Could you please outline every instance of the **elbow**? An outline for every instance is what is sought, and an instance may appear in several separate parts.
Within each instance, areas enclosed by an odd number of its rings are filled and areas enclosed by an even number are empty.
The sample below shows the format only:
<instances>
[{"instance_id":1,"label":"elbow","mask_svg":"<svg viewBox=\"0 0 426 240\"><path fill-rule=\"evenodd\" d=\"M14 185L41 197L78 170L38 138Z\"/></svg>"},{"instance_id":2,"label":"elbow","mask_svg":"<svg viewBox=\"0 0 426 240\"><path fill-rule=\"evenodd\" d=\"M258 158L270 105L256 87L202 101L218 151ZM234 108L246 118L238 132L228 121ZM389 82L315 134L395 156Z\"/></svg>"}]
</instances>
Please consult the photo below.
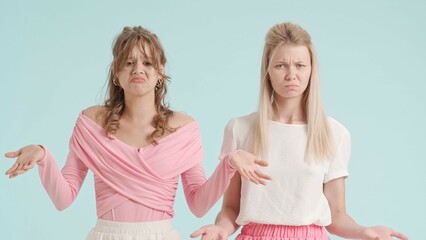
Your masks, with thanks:
<instances>
[{"instance_id":1,"label":"elbow","mask_svg":"<svg viewBox=\"0 0 426 240\"><path fill-rule=\"evenodd\" d=\"M205 213L200 214L194 213L194 214L197 218L201 218L205 216Z\"/></svg>"},{"instance_id":2,"label":"elbow","mask_svg":"<svg viewBox=\"0 0 426 240\"><path fill-rule=\"evenodd\" d=\"M206 215L208 211L212 208L214 204L215 203L210 200L206 200L208 201L199 198L195 198L192 194L187 199L188 206L191 212L198 218L200 218Z\"/></svg>"},{"instance_id":3,"label":"elbow","mask_svg":"<svg viewBox=\"0 0 426 240\"><path fill-rule=\"evenodd\" d=\"M198 218L201 218L206 215L207 211L207 210L200 209L194 208L190 208L191 212Z\"/></svg>"},{"instance_id":4,"label":"elbow","mask_svg":"<svg viewBox=\"0 0 426 240\"><path fill-rule=\"evenodd\" d=\"M74 192L70 193L61 193L55 192L53 193L49 192L49 196L56 209L59 211L62 211L69 207L72 204L76 197L76 195Z\"/></svg>"},{"instance_id":5,"label":"elbow","mask_svg":"<svg viewBox=\"0 0 426 240\"><path fill-rule=\"evenodd\" d=\"M340 236L344 230L342 227L346 226L351 222L347 220L349 219L351 220L345 211L338 211L333 213L332 212L331 223L327 226L325 227L327 231L331 234Z\"/></svg>"},{"instance_id":6,"label":"elbow","mask_svg":"<svg viewBox=\"0 0 426 240\"><path fill-rule=\"evenodd\" d=\"M62 211L66 209L68 207L56 207L56 208L58 211Z\"/></svg>"},{"instance_id":7,"label":"elbow","mask_svg":"<svg viewBox=\"0 0 426 240\"><path fill-rule=\"evenodd\" d=\"M55 205L55 207L58 211L62 211L69 207L70 205L71 204L58 203L53 204Z\"/></svg>"},{"instance_id":8,"label":"elbow","mask_svg":"<svg viewBox=\"0 0 426 240\"><path fill-rule=\"evenodd\" d=\"M59 199L52 199L52 201L55 207L58 211L62 211L69 207L72 204L73 200L74 199L65 199L61 198Z\"/></svg>"},{"instance_id":9,"label":"elbow","mask_svg":"<svg viewBox=\"0 0 426 240\"><path fill-rule=\"evenodd\" d=\"M336 212L332 212L331 217L331 223L327 226L325 226L326 230L331 234L336 234L336 232L338 232L339 225L338 223L341 218L342 215L345 215L345 212L337 211Z\"/></svg>"},{"instance_id":10,"label":"elbow","mask_svg":"<svg viewBox=\"0 0 426 240\"><path fill-rule=\"evenodd\" d=\"M325 227L327 231L331 234L335 235L337 231L336 226L331 223L330 225L326 226Z\"/></svg>"}]
</instances>

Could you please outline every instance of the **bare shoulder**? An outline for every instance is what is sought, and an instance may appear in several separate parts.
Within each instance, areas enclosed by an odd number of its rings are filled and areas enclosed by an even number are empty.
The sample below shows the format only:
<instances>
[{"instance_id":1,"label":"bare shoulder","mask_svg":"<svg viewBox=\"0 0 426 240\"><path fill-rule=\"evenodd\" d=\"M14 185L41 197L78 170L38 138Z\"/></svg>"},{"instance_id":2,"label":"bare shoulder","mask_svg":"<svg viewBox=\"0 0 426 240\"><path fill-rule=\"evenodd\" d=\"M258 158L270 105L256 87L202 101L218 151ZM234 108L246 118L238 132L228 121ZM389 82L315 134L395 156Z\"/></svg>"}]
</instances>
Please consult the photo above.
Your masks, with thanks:
<instances>
[{"instance_id":1,"label":"bare shoulder","mask_svg":"<svg viewBox=\"0 0 426 240\"><path fill-rule=\"evenodd\" d=\"M82 114L88 117L100 125L102 125L103 114L105 111L106 110L104 106L96 105L97 106L93 106L89 107L82 111Z\"/></svg>"},{"instance_id":2,"label":"bare shoulder","mask_svg":"<svg viewBox=\"0 0 426 240\"><path fill-rule=\"evenodd\" d=\"M183 112L174 112L172 116L169 119L169 123L170 127L174 128L178 128L184 126L189 123L193 121L196 121L191 116Z\"/></svg>"}]
</instances>

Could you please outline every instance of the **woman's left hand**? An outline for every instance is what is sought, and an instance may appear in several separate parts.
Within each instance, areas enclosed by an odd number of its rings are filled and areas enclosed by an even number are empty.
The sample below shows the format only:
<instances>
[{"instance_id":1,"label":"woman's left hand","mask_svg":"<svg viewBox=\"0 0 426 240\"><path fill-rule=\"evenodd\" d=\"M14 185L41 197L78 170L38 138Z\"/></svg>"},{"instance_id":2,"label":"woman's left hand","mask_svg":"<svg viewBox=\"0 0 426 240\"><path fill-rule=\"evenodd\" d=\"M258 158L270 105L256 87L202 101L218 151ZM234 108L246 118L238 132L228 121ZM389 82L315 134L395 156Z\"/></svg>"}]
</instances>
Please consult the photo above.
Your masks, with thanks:
<instances>
[{"instance_id":1,"label":"woman's left hand","mask_svg":"<svg viewBox=\"0 0 426 240\"><path fill-rule=\"evenodd\" d=\"M377 226L373 227L366 227L363 231L362 236L363 236L362 240L392 240L394 236L395 237L402 240L408 240L408 237L401 233L389 228L381 226Z\"/></svg>"},{"instance_id":2,"label":"woman's left hand","mask_svg":"<svg viewBox=\"0 0 426 240\"><path fill-rule=\"evenodd\" d=\"M259 159L252 154L246 151L240 150L234 155L230 161L231 165L239 172L241 176L252 182L256 184L261 184L266 185L266 180L271 180L272 178L260 171L257 167L257 165L262 166L267 166L268 164L266 161Z\"/></svg>"}]
</instances>

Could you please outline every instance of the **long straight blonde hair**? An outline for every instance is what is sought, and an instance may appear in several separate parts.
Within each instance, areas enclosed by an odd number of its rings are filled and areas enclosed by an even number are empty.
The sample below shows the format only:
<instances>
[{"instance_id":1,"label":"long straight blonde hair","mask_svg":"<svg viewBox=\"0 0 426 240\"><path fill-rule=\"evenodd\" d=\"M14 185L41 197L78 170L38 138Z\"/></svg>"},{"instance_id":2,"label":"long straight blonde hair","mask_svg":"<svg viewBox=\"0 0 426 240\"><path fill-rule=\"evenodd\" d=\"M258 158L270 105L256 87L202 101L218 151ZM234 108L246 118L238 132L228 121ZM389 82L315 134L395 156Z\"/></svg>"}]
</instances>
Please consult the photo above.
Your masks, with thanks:
<instances>
[{"instance_id":1,"label":"long straight blonde hair","mask_svg":"<svg viewBox=\"0 0 426 240\"><path fill-rule=\"evenodd\" d=\"M302 99L303 111L307 119L307 143L305 151L305 161L310 163L323 161L331 159L335 153L333 138L328 124L327 117L323 110L320 95L318 62L314 48L312 44L310 35L301 27L295 24L286 22L274 25L268 32L265 39L261 68L261 78L260 95L257 118L252 128L251 135L249 139L249 147L256 156L261 156L267 154L268 122L274 117L274 111L272 105L271 98L273 91L268 71L271 57L281 45L286 44L299 45L306 46L309 50L311 61L311 73L309 82Z\"/></svg>"}]
</instances>

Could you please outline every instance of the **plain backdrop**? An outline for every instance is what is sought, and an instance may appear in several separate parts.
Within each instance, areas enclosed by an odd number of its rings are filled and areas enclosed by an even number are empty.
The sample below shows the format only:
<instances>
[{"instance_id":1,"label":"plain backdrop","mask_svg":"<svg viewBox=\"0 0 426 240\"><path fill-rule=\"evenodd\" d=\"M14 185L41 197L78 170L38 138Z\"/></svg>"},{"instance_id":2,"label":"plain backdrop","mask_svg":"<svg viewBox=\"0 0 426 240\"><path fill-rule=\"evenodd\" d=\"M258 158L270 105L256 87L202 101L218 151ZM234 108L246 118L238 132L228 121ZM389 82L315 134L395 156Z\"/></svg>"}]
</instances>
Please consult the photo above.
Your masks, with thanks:
<instances>
[{"instance_id":1,"label":"plain backdrop","mask_svg":"<svg viewBox=\"0 0 426 240\"><path fill-rule=\"evenodd\" d=\"M375 1L223 1L186 1L112 1L0 0L0 78L1 84L0 153L12 151L31 143L44 144L52 151L59 165L63 166L68 150L68 143L76 119L80 111L91 105L103 104L108 68L112 58L111 47L114 39L124 26L142 25L158 35L165 49L168 60L166 72L171 78L168 98L172 108L192 115L200 124L204 147L204 166L209 177L217 165L224 127L230 118L247 114L256 110L258 97L260 62L265 34L272 25L285 21L297 22L311 34L319 57L322 95L326 112L346 126L352 134L352 154L349 168L350 176L347 180L347 208L352 217L362 225L386 225L404 232L413 240L424 239L426 191L426 137L425 75L426 61L426 1L381 0ZM61 212L55 209L42 186L36 168L28 173L11 180L4 176L0 178L0 239L68 240L83 239L96 222L95 199L93 175L89 173L79 195L71 207ZM183 239L189 239L189 234L203 225L213 223L221 204L221 199L205 217L198 219L189 212L180 184L177 195L173 223L182 234ZM13 164L14 160L1 157L0 170L2 174Z\"/></svg>"}]
</instances>

